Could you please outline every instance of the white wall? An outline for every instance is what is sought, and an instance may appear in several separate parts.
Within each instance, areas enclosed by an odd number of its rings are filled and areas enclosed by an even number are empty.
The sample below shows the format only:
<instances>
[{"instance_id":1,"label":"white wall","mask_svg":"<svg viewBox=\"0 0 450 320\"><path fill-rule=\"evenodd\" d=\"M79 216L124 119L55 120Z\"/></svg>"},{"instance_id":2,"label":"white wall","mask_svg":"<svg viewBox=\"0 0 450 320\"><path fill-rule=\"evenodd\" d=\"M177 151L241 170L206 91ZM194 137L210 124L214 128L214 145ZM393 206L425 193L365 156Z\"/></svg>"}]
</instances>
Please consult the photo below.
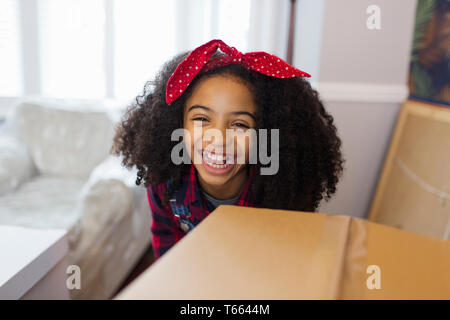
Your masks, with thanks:
<instances>
[{"instance_id":1,"label":"white wall","mask_svg":"<svg viewBox=\"0 0 450 320\"><path fill-rule=\"evenodd\" d=\"M414 24L416 0L341 0L337 1L327 0L325 9L322 46L320 81L325 82L354 82L392 84L406 84ZM366 8L370 5L377 5L381 11L381 30L369 30L366 26L367 15Z\"/></svg>"},{"instance_id":2,"label":"white wall","mask_svg":"<svg viewBox=\"0 0 450 320\"><path fill-rule=\"evenodd\" d=\"M416 0L399 0L395 1L383 0L322 0L318 1L300 0L296 32L297 43L294 64L307 72L311 69L313 84L318 89L328 111L334 116L340 136L343 142L343 153L346 160L344 173L334 197L328 202L323 201L318 210L324 213L342 214L366 218L388 147L401 103L406 99L408 93L406 84L409 67L409 58L414 26ZM381 30L369 30L366 26L367 15L366 8L370 5L378 5L381 10ZM307 5L308 10L300 10Z\"/></svg>"},{"instance_id":3,"label":"white wall","mask_svg":"<svg viewBox=\"0 0 450 320\"><path fill-rule=\"evenodd\" d=\"M326 108L333 115L341 138L343 142L342 150L345 161L343 175L338 185L336 195L328 202L322 201L318 212L349 215L356 217L367 217L368 212L388 147L400 105L399 103L348 102L338 101L340 102L326 102Z\"/></svg>"}]
</instances>

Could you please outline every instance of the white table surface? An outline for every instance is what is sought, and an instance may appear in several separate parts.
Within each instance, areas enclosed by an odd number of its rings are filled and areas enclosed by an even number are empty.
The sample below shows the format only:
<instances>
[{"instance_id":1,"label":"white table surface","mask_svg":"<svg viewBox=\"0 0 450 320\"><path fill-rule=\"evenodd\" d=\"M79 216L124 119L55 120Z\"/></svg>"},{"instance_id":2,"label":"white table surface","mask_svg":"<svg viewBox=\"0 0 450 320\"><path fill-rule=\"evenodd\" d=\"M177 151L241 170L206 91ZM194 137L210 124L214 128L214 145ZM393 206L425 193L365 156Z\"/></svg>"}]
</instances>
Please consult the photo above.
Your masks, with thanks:
<instances>
[{"instance_id":1,"label":"white table surface","mask_svg":"<svg viewBox=\"0 0 450 320\"><path fill-rule=\"evenodd\" d=\"M67 230L63 229L35 229L16 226L0 225L0 299L18 299L22 296L35 284L51 270L68 252Z\"/></svg>"}]
</instances>

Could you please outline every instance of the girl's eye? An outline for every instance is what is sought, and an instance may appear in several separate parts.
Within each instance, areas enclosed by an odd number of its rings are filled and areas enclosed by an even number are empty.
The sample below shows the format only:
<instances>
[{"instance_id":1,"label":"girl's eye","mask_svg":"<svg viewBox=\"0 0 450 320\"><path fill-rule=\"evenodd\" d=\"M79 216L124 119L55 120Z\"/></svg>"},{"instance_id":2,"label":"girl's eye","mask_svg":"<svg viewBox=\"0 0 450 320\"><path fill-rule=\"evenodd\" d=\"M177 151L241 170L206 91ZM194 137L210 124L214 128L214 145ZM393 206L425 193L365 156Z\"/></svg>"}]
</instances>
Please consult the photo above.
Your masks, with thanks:
<instances>
[{"instance_id":1,"label":"girl's eye","mask_svg":"<svg viewBox=\"0 0 450 320\"><path fill-rule=\"evenodd\" d=\"M202 122L207 121L209 120L205 117L199 117L201 116L194 118L191 120L196 121L200 121Z\"/></svg>"},{"instance_id":2,"label":"girl's eye","mask_svg":"<svg viewBox=\"0 0 450 320\"><path fill-rule=\"evenodd\" d=\"M233 124L233 125L239 128L248 129L249 129L249 126L245 124L241 123L237 123Z\"/></svg>"}]
</instances>

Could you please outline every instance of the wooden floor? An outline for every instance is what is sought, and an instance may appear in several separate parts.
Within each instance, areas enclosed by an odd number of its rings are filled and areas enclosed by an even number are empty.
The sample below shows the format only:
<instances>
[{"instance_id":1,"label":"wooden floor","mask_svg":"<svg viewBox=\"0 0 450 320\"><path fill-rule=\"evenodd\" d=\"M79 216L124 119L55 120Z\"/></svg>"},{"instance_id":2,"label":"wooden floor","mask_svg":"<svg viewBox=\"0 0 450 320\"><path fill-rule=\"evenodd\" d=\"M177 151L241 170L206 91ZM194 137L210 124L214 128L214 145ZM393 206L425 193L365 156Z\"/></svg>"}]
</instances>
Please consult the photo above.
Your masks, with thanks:
<instances>
[{"instance_id":1,"label":"wooden floor","mask_svg":"<svg viewBox=\"0 0 450 320\"><path fill-rule=\"evenodd\" d=\"M130 273L121 285L117 291L114 295L114 296L117 294L132 281L151 265L155 260L153 252L152 246L150 245L146 252L145 252L137 263L135 267Z\"/></svg>"}]
</instances>

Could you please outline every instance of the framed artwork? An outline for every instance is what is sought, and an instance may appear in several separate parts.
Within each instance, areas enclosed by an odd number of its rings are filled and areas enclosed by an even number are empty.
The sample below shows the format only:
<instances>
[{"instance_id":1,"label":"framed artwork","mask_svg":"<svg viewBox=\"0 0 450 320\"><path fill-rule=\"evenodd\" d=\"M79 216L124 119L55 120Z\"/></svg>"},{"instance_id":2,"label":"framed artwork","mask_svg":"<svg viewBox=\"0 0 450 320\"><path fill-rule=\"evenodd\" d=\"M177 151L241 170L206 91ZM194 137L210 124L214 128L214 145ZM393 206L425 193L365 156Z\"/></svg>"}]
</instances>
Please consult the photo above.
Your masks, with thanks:
<instances>
[{"instance_id":1,"label":"framed artwork","mask_svg":"<svg viewBox=\"0 0 450 320\"><path fill-rule=\"evenodd\" d=\"M419 99L435 103L444 104L450 106L450 0L419 0L417 3L414 33L410 62L410 70L408 83L411 98Z\"/></svg>"}]
</instances>

